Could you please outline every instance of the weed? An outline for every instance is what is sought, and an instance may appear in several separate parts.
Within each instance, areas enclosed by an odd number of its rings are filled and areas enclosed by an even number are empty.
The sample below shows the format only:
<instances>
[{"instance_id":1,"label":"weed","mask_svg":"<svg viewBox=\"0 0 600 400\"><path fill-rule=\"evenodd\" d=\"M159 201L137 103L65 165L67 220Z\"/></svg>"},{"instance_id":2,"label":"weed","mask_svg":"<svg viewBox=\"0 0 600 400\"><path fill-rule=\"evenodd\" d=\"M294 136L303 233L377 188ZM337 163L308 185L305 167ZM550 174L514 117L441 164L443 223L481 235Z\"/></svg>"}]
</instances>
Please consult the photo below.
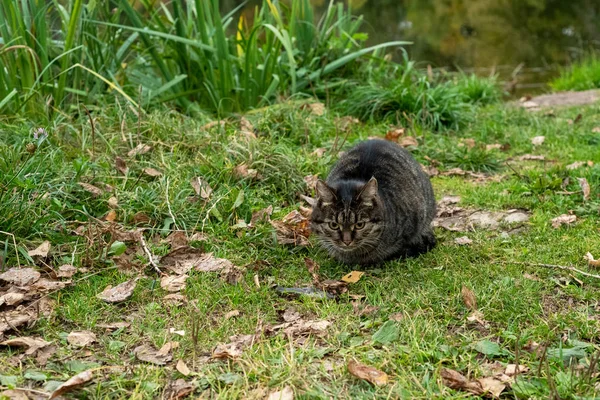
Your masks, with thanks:
<instances>
[{"instance_id":1,"label":"weed","mask_svg":"<svg viewBox=\"0 0 600 400\"><path fill-rule=\"evenodd\" d=\"M556 91L563 91L572 90L579 91L600 88L600 56L595 53L591 53L569 67L562 69L559 76L549 83L550 87Z\"/></svg>"}]
</instances>

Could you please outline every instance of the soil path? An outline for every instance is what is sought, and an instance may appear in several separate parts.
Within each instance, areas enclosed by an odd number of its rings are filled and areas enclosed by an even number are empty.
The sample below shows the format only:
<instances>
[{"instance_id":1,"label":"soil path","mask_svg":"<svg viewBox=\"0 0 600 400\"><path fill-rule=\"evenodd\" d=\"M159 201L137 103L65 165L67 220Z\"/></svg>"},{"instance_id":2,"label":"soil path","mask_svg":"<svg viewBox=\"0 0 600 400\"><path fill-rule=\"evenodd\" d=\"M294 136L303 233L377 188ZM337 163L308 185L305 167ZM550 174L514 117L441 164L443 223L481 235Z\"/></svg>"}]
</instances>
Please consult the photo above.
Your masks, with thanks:
<instances>
[{"instance_id":1,"label":"soil path","mask_svg":"<svg viewBox=\"0 0 600 400\"><path fill-rule=\"evenodd\" d=\"M544 108L567 106L579 106L591 104L600 100L600 90L586 90L588 91L573 92L569 91L537 96L519 103L520 106L532 111Z\"/></svg>"}]
</instances>

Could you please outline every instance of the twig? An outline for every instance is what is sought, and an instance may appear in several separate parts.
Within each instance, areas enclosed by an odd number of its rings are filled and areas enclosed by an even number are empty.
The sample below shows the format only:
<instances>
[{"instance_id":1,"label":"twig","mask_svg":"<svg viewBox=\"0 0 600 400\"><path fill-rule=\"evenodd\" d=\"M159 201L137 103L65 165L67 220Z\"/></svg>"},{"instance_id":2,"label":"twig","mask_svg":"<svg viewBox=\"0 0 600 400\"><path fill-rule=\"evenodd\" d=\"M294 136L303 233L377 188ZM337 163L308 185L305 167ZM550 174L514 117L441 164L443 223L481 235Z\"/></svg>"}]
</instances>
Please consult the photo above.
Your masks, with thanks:
<instances>
[{"instance_id":1,"label":"twig","mask_svg":"<svg viewBox=\"0 0 600 400\"><path fill-rule=\"evenodd\" d=\"M551 264L538 263L526 262L517 262L509 261L505 263L520 265L535 266L549 268L555 268L575 272L580 274L586 276L598 279L600 279L600 275L592 274L581 270L571 266L567 266Z\"/></svg>"},{"instance_id":2,"label":"twig","mask_svg":"<svg viewBox=\"0 0 600 400\"><path fill-rule=\"evenodd\" d=\"M148 257L150 263L153 267L158 273L158 274L162 276L164 274L163 273L158 266L158 264L156 263L152 254L148 248L144 239L142 232L138 232L140 233L137 235L141 246Z\"/></svg>"},{"instance_id":3,"label":"twig","mask_svg":"<svg viewBox=\"0 0 600 400\"><path fill-rule=\"evenodd\" d=\"M177 225L175 217L172 211L170 202L169 197L169 178L167 178L166 181L166 200L168 208L169 213L171 217L173 220L173 224L174 224L176 229L180 229L179 228Z\"/></svg>"}]
</instances>

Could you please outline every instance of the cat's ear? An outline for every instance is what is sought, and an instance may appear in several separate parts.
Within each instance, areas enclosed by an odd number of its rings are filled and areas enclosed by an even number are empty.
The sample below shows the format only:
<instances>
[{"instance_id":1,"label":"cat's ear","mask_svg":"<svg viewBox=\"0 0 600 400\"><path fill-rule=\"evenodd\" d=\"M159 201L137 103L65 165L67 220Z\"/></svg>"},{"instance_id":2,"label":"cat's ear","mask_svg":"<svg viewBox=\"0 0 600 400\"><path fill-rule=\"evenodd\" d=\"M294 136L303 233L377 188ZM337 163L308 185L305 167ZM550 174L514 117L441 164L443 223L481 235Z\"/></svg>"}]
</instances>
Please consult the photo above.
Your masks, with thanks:
<instances>
[{"instance_id":1,"label":"cat's ear","mask_svg":"<svg viewBox=\"0 0 600 400\"><path fill-rule=\"evenodd\" d=\"M322 202L324 206L334 203L336 199L336 195L333 189L328 186L323 180L319 179L316 184L316 188L317 200Z\"/></svg>"},{"instance_id":2,"label":"cat's ear","mask_svg":"<svg viewBox=\"0 0 600 400\"><path fill-rule=\"evenodd\" d=\"M375 177L372 177L362 188L358 196L358 198L364 206L368 207L372 207L376 198L378 195L378 183Z\"/></svg>"}]
</instances>

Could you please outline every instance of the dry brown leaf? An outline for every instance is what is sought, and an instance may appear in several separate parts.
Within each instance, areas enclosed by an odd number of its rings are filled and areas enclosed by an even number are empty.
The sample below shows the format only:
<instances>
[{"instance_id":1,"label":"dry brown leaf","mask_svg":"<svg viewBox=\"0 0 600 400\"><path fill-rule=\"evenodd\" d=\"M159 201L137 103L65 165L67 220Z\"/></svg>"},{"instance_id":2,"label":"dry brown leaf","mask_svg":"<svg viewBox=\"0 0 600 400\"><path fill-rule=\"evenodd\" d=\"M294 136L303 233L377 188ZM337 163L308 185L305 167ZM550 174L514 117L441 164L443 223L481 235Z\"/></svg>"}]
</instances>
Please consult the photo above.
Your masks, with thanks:
<instances>
[{"instance_id":1,"label":"dry brown leaf","mask_svg":"<svg viewBox=\"0 0 600 400\"><path fill-rule=\"evenodd\" d=\"M71 283L70 281L56 281L45 278L41 278L30 286L37 291L42 292L49 292L59 290Z\"/></svg>"},{"instance_id":2,"label":"dry brown leaf","mask_svg":"<svg viewBox=\"0 0 600 400\"><path fill-rule=\"evenodd\" d=\"M108 222L115 222L117 218L117 212L114 210L109 210L107 214L104 216L103 220L107 221Z\"/></svg>"},{"instance_id":3,"label":"dry brown leaf","mask_svg":"<svg viewBox=\"0 0 600 400\"><path fill-rule=\"evenodd\" d=\"M173 304L177 304L179 305L187 303L187 297L179 293L172 293L163 297L163 300Z\"/></svg>"},{"instance_id":4,"label":"dry brown leaf","mask_svg":"<svg viewBox=\"0 0 600 400\"><path fill-rule=\"evenodd\" d=\"M231 318L236 317L240 315L240 311L236 309L237 310L233 310L225 314L224 319L227 320Z\"/></svg>"},{"instance_id":5,"label":"dry brown leaf","mask_svg":"<svg viewBox=\"0 0 600 400\"><path fill-rule=\"evenodd\" d=\"M11 310L3 312L0 312L0 334L1 334L7 331L15 329L24 324L32 322L38 319L38 315L34 310L30 309L25 312L17 309L18 310Z\"/></svg>"},{"instance_id":6,"label":"dry brown leaf","mask_svg":"<svg viewBox=\"0 0 600 400\"><path fill-rule=\"evenodd\" d=\"M589 252L588 251L584 257L587 261L589 266L596 267L600 267L600 260L598 260L594 259L594 256Z\"/></svg>"},{"instance_id":7,"label":"dry brown leaf","mask_svg":"<svg viewBox=\"0 0 600 400\"><path fill-rule=\"evenodd\" d=\"M240 165L235 167L233 171L234 175L241 179L245 178L254 179L259 179L259 181L262 177L257 173L259 172L255 169L250 169L246 164L242 164Z\"/></svg>"},{"instance_id":8,"label":"dry brown leaf","mask_svg":"<svg viewBox=\"0 0 600 400\"><path fill-rule=\"evenodd\" d=\"M476 146L476 143L474 139L470 138L466 138L465 140L464 138L460 144L462 144L468 148L469 149L471 149Z\"/></svg>"},{"instance_id":9,"label":"dry brown leaf","mask_svg":"<svg viewBox=\"0 0 600 400\"><path fill-rule=\"evenodd\" d=\"M569 225L575 222L577 218L575 215L571 215L563 214L551 220L552 224L552 225L555 229L560 227L563 225Z\"/></svg>"},{"instance_id":10,"label":"dry brown leaf","mask_svg":"<svg viewBox=\"0 0 600 400\"><path fill-rule=\"evenodd\" d=\"M481 386L484 395L490 396L494 398L499 398L501 394L506 387L506 384L494 376L495 377L486 377L477 379L477 381Z\"/></svg>"},{"instance_id":11,"label":"dry brown leaf","mask_svg":"<svg viewBox=\"0 0 600 400\"><path fill-rule=\"evenodd\" d=\"M489 322L485 321L483 313L477 310L475 310L467 317L467 321L468 321L472 323L476 323L486 328L489 328Z\"/></svg>"},{"instance_id":12,"label":"dry brown leaf","mask_svg":"<svg viewBox=\"0 0 600 400\"><path fill-rule=\"evenodd\" d=\"M141 345L136 347L133 352L138 360L150 363L157 365L164 365L172 360L172 356L163 350L162 352L149 345Z\"/></svg>"},{"instance_id":13,"label":"dry brown leaf","mask_svg":"<svg viewBox=\"0 0 600 400\"><path fill-rule=\"evenodd\" d=\"M462 237L455 238L454 241L457 245L468 245L472 244L472 240L466 236L462 236Z\"/></svg>"},{"instance_id":14,"label":"dry brown leaf","mask_svg":"<svg viewBox=\"0 0 600 400\"><path fill-rule=\"evenodd\" d=\"M519 157L519 160L524 161L543 161L545 160L545 156L541 155L536 155L526 154Z\"/></svg>"},{"instance_id":15,"label":"dry brown leaf","mask_svg":"<svg viewBox=\"0 0 600 400\"><path fill-rule=\"evenodd\" d=\"M382 386L388 384L388 376L386 373L379 370L373 367L352 360L348 362L348 371L353 375L360 379L365 380L371 383L376 386Z\"/></svg>"},{"instance_id":16,"label":"dry brown leaf","mask_svg":"<svg viewBox=\"0 0 600 400\"><path fill-rule=\"evenodd\" d=\"M534 146L538 146L543 144L545 140L545 136L536 136L531 139L531 141Z\"/></svg>"},{"instance_id":17,"label":"dry brown leaf","mask_svg":"<svg viewBox=\"0 0 600 400\"><path fill-rule=\"evenodd\" d=\"M570 170L574 170L583 166L593 167L594 163L593 161L588 161L586 162L582 161L578 161L576 162L575 162L566 166L566 169Z\"/></svg>"},{"instance_id":18,"label":"dry brown leaf","mask_svg":"<svg viewBox=\"0 0 600 400\"><path fill-rule=\"evenodd\" d=\"M49 251L51 246L49 241L44 241L41 245L36 248L36 249L28 251L28 255L31 257L39 256L39 257L43 258L47 257Z\"/></svg>"},{"instance_id":19,"label":"dry brown leaf","mask_svg":"<svg viewBox=\"0 0 600 400\"><path fill-rule=\"evenodd\" d=\"M82 372L72 377L68 380L59 386L50 396L48 400L51 400L60 396L64 394L72 391L90 382L94 377L94 370L90 369Z\"/></svg>"},{"instance_id":20,"label":"dry brown leaf","mask_svg":"<svg viewBox=\"0 0 600 400\"><path fill-rule=\"evenodd\" d=\"M149 167L142 170L147 175L151 177L158 177L163 175L164 174L160 171L156 169Z\"/></svg>"},{"instance_id":21,"label":"dry brown leaf","mask_svg":"<svg viewBox=\"0 0 600 400\"><path fill-rule=\"evenodd\" d=\"M130 298L137 284L137 278L124 282L114 287L114 288L110 285L105 288L103 292L99 293L96 297L106 302L111 303L115 303L124 301Z\"/></svg>"},{"instance_id":22,"label":"dry brown leaf","mask_svg":"<svg viewBox=\"0 0 600 400\"><path fill-rule=\"evenodd\" d=\"M424 172L429 176L431 177L436 176L440 174L440 172L436 167L432 165L428 165L426 166L422 164L421 163L421 167Z\"/></svg>"},{"instance_id":23,"label":"dry brown leaf","mask_svg":"<svg viewBox=\"0 0 600 400\"><path fill-rule=\"evenodd\" d=\"M273 209L272 205L271 205L266 208L253 212L250 223L247 225L250 227L254 227L259 222L266 220L266 221L270 221L270 217L273 211Z\"/></svg>"},{"instance_id":24,"label":"dry brown leaf","mask_svg":"<svg viewBox=\"0 0 600 400\"><path fill-rule=\"evenodd\" d=\"M96 324L96 327L99 328L103 329L112 330L123 329L129 327L131 324L127 322L116 322L114 323L100 324Z\"/></svg>"},{"instance_id":25,"label":"dry brown leaf","mask_svg":"<svg viewBox=\"0 0 600 400\"><path fill-rule=\"evenodd\" d=\"M296 246L305 246L309 245L308 237L310 234L308 219L295 210L285 216L279 221L270 221L271 225L275 228L278 242L280 244L292 244Z\"/></svg>"},{"instance_id":26,"label":"dry brown leaf","mask_svg":"<svg viewBox=\"0 0 600 400\"><path fill-rule=\"evenodd\" d=\"M0 296L0 307L4 304L9 305L7 306L12 306L20 304L25 298L26 297L24 293L14 292L10 292Z\"/></svg>"},{"instance_id":27,"label":"dry brown leaf","mask_svg":"<svg viewBox=\"0 0 600 400\"><path fill-rule=\"evenodd\" d=\"M29 400L29 398L26 393L28 393L24 390L16 389L10 389L8 390L3 390L0 394L0 399L7 400Z\"/></svg>"},{"instance_id":28,"label":"dry brown leaf","mask_svg":"<svg viewBox=\"0 0 600 400\"><path fill-rule=\"evenodd\" d=\"M216 121L212 121L204 125L199 129L203 130L208 130L216 126L224 127L226 123L224 120L220 120Z\"/></svg>"},{"instance_id":29,"label":"dry brown leaf","mask_svg":"<svg viewBox=\"0 0 600 400\"><path fill-rule=\"evenodd\" d=\"M147 153L152 150L152 147L148 145L140 143L134 149L130 150L127 154L128 157L134 157L137 155L142 155Z\"/></svg>"},{"instance_id":30,"label":"dry brown leaf","mask_svg":"<svg viewBox=\"0 0 600 400\"><path fill-rule=\"evenodd\" d=\"M319 179L318 175L308 175L303 178L303 179L307 186L310 191L312 192L315 190L316 186L316 184Z\"/></svg>"},{"instance_id":31,"label":"dry brown leaf","mask_svg":"<svg viewBox=\"0 0 600 400\"><path fill-rule=\"evenodd\" d=\"M404 136L406 137L402 137L398 142L400 146L404 147L408 147L412 146L416 147L418 146L418 142L416 138L411 136Z\"/></svg>"},{"instance_id":32,"label":"dry brown leaf","mask_svg":"<svg viewBox=\"0 0 600 400\"><path fill-rule=\"evenodd\" d=\"M479 382L471 382L464 376L457 371L445 368L442 368L440 372L442 379L443 384L446 386L456 390L465 390L470 392L476 395L482 395L484 391Z\"/></svg>"},{"instance_id":33,"label":"dry brown leaf","mask_svg":"<svg viewBox=\"0 0 600 400\"><path fill-rule=\"evenodd\" d=\"M205 272L229 271L235 267L232 262L226 259L214 257L212 253L206 253L201 258L195 268L196 271Z\"/></svg>"},{"instance_id":34,"label":"dry brown leaf","mask_svg":"<svg viewBox=\"0 0 600 400\"><path fill-rule=\"evenodd\" d=\"M461 294L462 296L463 301L467 308L473 311L475 311L477 308L476 296L475 296L474 292L465 286L462 286Z\"/></svg>"},{"instance_id":35,"label":"dry brown leaf","mask_svg":"<svg viewBox=\"0 0 600 400\"><path fill-rule=\"evenodd\" d=\"M176 400L184 398L188 396L195 391L195 387L191 382L187 382L183 379L177 379L177 380L169 382L166 386L162 395L162 399L169 400Z\"/></svg>"},{"instance_id":36,"label":"dry brown leaf","mask_svg":"<svg viewBox=\"0 0 600 400\"><path fill-rule=\"evenodd\" d=\"M13 284L17 286L26 286L32 284L41 278L41 274L33 268L24 268L14 267L3 273L0 276L0 280Z\"/></svg>"},{"instance_id":37,"label":"dry brown leaf","mask_svg":"<svg viewBox=\"0 0 600 400\"><path fill-rule=\"evenodd\" d=\"M77 183L85 190L90 193L95 197L99 197L99 196L103 195L104 191L101 189L93 185L87 183L81 182Z\"/></svg>"},{"instance_id":38,"label":"dry brown leaf","mask_svg":"<svg viewBox=\"0 0 600 400\"><path fill-rule=\"evenodd\" d=\"M202 199L207 200L209 199L213 191L213 190L206 180L201 177L196 177L191 179L190 183L194 190L196 194L200 196Z\"/></svg>"},{"instance_id":39,"label":"dry brown leaf","mask_svg":"<svg viewBox=\"0 0 600 400\"><path fill-rule=\"evenodd\" d=\"M189 376L191 373L190 369L188 367L184 361L180 359L177 363L176 366L177 371L179 371L182 375L187 376Z\"/></svg>"},{"instance_id":40,"label":"dry brown leaf","mask_svg":"<svg viewBox=\"0 0 600 400\"><path fill-rule=\"evenodd\" d=\"M188 240L185 232L183 231L174 231L169 234L169 235L164 241L165 243L169 243L171 248L171 250L173 250L184 247L188 245Z\"/></svg>"},{"instance_id":41,"label":"dry brown leaf","mask_svg":"<svg viewBox=\"0 0 600 400\"><path fill-rule=\"evenodd\" d=\"M518 373L519 374L527 373L529 371L529 367L528 367L524 365L518 365L518 368L516 364L508 364L506 367L504 374L510 377L514 376Z\"/></svg>"},{"instance_id":42,"label":"dry brown leaf","mask_svg":"<svg viewBox=\"0 0 600 400\"><path fill-rule=\"evenodd\" d=\"M267 398L267 400L294 400L294 394L293 389L289 386L285 386L282 390L271 392Z\"/></svg>"},{"instance_id":43,"label":"dry brown leaf","mask_svg":"<svg viewBox=\"0 0 600 400\"><path fill-rule=\"evenodd\" d=\"M585 201L589 200L590 194L590 186L586 178L577 178L583 194L583 200Z\"/></svg>"},{"instance_id":44,"label":"dry brown leaf","mask_svg":"<svg viewBox=\"0 0 600 400\"><path fill-rule=\"evenodd\" d=\"M227 344L221 345L216 346L212 353L212 359L234 359L239 358L242 354L244 349L248 346L253 344L256 339L256 335L235 335L230 337L231 342Z\"/></svg>"},{"instance_id":45,"label":"dry brown leaf","mask_svg":"<svg viewBox=\"0 0 600 400\"><path fill-rule=\"evenodd\" d=\"M118 208L118 199L114 196L113 196L108 199L107 203L109 207L114 209Z\"/></svg>"},{"instance_id":46,"label":"dry brown leaf","mask_svg":"<svg viewBox=\"0 0 600 400\"><path fill-rule=\"evenodd\" d=\"M163 276L160 283L161 287L166 290L170 292L178 292L182 290L186 287L186 281L188 277L185 273L182 275Z\"/></svg>"},{"instance_id":47,"label":"dry brown leaf","mask_svg":"<svg viewBox=\"0 0 600 400\"><path fill-rule=\"evenodd\" d=\"M67 342L71 345L81 347L85 347L97 341L96 335L90 331L72 331L67 337Z\"/></svg>"},{"instance_id":48,"label":"dry brown leaf","mask_svg":"<svg viewBox=\"0 0 600 400\"><path fill-rule=\"evenodd\" d=\"M348 283L357 283L364 274L365 273L362 271L351 271L351 272L347 274L341 278L341 281Z\"/></svg>"},{"instance_id":49,"label":"dry brown leaf","mask_svg":"<svg viewBox=\"0 0 600 400\"><path fill-rule=\"evenodd\" d=\"M487 144L486 147L486 151L490 151L492 150L499 149L499 150L503 148L503 145L499 143L494 143L496 144Z\"/></svg>"},{"instance_id":50,"label":"dry brown leaf","mask_svg":"<svg viewBox=\"0 0 600 400\"><path fill-rule=\"evenodd\" d=\"M25 348L25 354L30 355L43 348L51 344L51 342L48 342L38 337L27 337L20 337L12 339L7 340L0 343L0 345L6 346L21 347Z\"/></svg>"},{"instance_id":51,"label":"dry brown leaf","mask_svg":"<svg viewBox=\"0 0 600 400\"><path fill-rule=\"evenodd\" d=\"M115 159L115 168L124 175L126 175L128 171L128 168L125 161L120 157L117 156Z\"/></svg>"},{"instance_id":52,"label":"dry brown leaf","mask_svg":"<svg viewBox=\"0 0 600 400\"><path fill-rule=\"evenodd\" d=\"M58 348L58 347L53 345L49 345L38 350L36 356L35 360L36 364L37 365L42 367L46 365L49 359L57 352Z\"/></svg>"},{"instance_id":53,"label":"dry brown leaf","mask_svg":"<svg viewBox=\"0 0 600 400\"><path fill-rule=\"evenodd\" d=\"M161 258L160 263L162 265L168 270L180 275L185 274L198 265L205 256L204 252L201 250L187 246L183 246L173 250L167 255Z\"/></svg>"},{"instance_id":54,"label":"dry brown leaf","mask_svg":"<svg viewBox=\"0 0 600 400\"><path fill-rule=\"evenodd\" d=\"M404 136L405 132L405 128L399 127L401 128L394 128L390 130L386 133L385 138L386 140L391 141L398 143L399 138Z\"/></svg>"},{"instance_id":55,"label":"dry brown leaf","mask_svg":"<svg viewBox=\"0 0 600 400\"><path fill-rule=\"evenodd\" d=\"M300 313L295 310L297 309L293 308L289 308L284 311L282 317L285 323L286 322L293 322L300 319L301 317Z\"/></svg>"},{"instance_id":56,"label":"dry brown leaf","mask_svg":"<svg viewBox=\"0 0 600 400\"><path fill-rule=\"evenodd\" d=\"M319 102L314 102L316 103L310 103L306 104L301 107L303 109L308 109L312 112L311 113L318 116L322 116L325 112L325 106L324 104Z\"/></svg>"},{"instance_id":57,"label":"dry brown leaf","mask_svg":"<svg viewBox=\"0 0 600 400\"><path fill-rule=\"evenodd\" d=\"M174 328L169 328L169 333L181 336L182 337L186 336L185 335L185 330L177 330Z\"/></svg>"},{"instance_id":58,"label":"dry brown leaf","mask_svg":"<svg viewBox=\"0 0 600 400\"><path fill-rule=\"evenodd\" d=\"M311 154L318 158L322 158L327 151L327 149L326 148L316 148Z\"/></svg>"}]
</instances>

